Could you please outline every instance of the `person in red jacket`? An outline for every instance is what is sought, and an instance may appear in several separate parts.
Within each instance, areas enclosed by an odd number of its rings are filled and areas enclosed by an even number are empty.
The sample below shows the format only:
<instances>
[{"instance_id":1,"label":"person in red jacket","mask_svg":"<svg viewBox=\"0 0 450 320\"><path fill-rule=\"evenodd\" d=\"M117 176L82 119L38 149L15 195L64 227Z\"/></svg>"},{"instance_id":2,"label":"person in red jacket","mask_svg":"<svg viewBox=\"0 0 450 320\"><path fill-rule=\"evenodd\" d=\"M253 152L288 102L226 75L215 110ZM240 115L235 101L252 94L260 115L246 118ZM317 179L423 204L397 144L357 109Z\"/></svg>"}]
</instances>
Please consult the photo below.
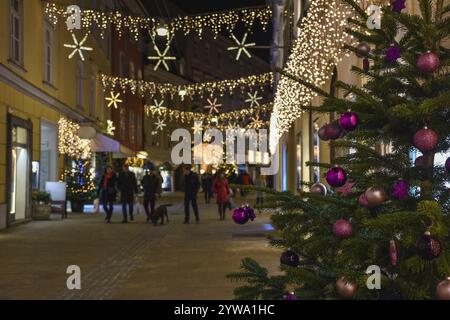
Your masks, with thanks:
<instances>
[{"instance_id":1,"label":"person in red jacket","mask_svg":"<svg viewBox=\"0 0 450 320\"><path fill-rule=\"evenodd\" d=\"M218 205L218 209L220 218L220 220L225 220L225 215L227 204L229 203L230 199L230 189L228 181L225 177L225 176L224 172L220 171L218 175L214 182L213 187L214 192L216 196L216 201Z\"/></svg>"}]
</instances>

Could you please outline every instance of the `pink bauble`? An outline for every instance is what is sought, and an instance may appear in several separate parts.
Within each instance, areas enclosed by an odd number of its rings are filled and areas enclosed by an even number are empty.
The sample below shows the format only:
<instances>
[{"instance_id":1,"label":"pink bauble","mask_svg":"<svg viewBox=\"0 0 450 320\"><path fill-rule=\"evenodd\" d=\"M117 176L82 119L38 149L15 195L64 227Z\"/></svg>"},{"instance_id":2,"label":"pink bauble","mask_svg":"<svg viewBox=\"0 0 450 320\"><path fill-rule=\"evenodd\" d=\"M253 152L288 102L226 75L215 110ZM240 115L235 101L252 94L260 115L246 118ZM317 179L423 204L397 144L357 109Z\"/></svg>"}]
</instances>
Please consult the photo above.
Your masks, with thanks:
<instances>
[{"instance_id":1,"label":"pink bauble","mask_svg":"<svg viewBox=\"0 0 450 320\"><path fill-rule=\"evenodd\" d=\"M425 127L425 128L418 131L414 136L413 140L414 146L422 152L428 152L434 150L436 147L438 140L437 134L431 129L429 129Z\"/></svg>"},{"instance_id":2,"label":"pink bauble","mask_svg":"<svg viewBox=\"0 0 450 320\"><path fill-rule=\"evenodd\" d=\"M351 237L353 232L351 223L345 220L337 220L333 226L333 233L337 238L346 239Z\"/></svg>"},{"instance_id":3,"label":"pink bauble","mask_svg":"<svg viewBox=\"0 0 450 320\"><path fill-rule=\"evenodd\" d=\"M447 279L439 283L436 288L436 295L439 300L450 300L450 277L447 278Z\"/></svg>"},{"instance_id":4,"label":"pink bauble","mask_svg":"<svg viewBox=\"0 0 450 320\"><path fill-rule=\"evenodd\" d=\"M362 194L361 194L358 201L360 206L364 208L370 209L374 207L370 205L365 195L365 193L364 193Z\"/></svg>"},{"instance_id":5,"label":"pink bauble","mask_svg":"<svg viewBox=\"0 0 450 320\"><path fill-rule=\"evenodd\" d=\"M426 167L426 159L422 156L420 156L416 158L415 163L415 167L423 168Z\"/></svg>"},{"instance_id":6,"label":"pink bauble","mask_svg":"<svg viewBox=\"0 0 450 320\"><path fill-rule=\"evenodd\" d=\"M335 140L340 138L342 134L342 132L341 128L337 126L332 124L328 124L325 128L325 133L328 139L331 140Z\"/></svg>"},{"instance_id":7,"label":"pink bauble","mask_svg":"<svg viewBox=\"0 0 450 320\"><path fill-rule=\"evenodd\" d=\"M324 141L328 141L329 139L327 134L326 131L328 124L325 125L319 129L318 134L319 138Z\"/></svg>"},{"instance_id":8,"label":"pink bauble","mask_svg":"<svg viewBox=\"0 0 450 320\"><path fill-rule=\"evenodd\" d=\"M432 52L428 51L427 53L422 54L419 58L417 62L417 66L422 72L427 73L431 73L435 71L439 68L440 64L440 61L439 56Z\"/></svg>"}]
</instances>

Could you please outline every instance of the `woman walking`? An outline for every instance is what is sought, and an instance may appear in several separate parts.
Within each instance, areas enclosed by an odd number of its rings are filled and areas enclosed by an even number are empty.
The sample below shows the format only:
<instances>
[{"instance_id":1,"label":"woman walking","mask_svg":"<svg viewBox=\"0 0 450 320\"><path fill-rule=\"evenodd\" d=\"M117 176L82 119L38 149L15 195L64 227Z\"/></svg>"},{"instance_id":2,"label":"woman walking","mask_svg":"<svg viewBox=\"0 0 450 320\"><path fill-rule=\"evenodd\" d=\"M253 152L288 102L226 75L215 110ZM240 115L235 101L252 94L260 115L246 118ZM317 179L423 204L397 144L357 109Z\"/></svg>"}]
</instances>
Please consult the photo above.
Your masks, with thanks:
<instances>
[{"instance_id":1,"label":"woman walking","mask_svg":"<svg viewBox=\"0 0 450 320\"><path fill-rule=\"evenodd\" d=\"M111 166L107 166L105 170L103 175L100 181L98 189L98 194L101 200L106 215L105 222L110 223L113 212L114 203L116 199L117 190L116 189L117 182L117 178Z\"/></svg>"},{"instance_id":2,"label":"woman walking","mask_svg":"<svg viewBox=\"0 0 450 320\"><path fill-rule=\"evenodd\" d=\"M230 200L230 189L228 181L225 177L225 176L224 172L220 172L214 182L213 188L214 192L216 195L216 203L218 204L218 208L220 219L221 220L225 220L225 214L227 206Z\"/></svg>"}]
</instances>

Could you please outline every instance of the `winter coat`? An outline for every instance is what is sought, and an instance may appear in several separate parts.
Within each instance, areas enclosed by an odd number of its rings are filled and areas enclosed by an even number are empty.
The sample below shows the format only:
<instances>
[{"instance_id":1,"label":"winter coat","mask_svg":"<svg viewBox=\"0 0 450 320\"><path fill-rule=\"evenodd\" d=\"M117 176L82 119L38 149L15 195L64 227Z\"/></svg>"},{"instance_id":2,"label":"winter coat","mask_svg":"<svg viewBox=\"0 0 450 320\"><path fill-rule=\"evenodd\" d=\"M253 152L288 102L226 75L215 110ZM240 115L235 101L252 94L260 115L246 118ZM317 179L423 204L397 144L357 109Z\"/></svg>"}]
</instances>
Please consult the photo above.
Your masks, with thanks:
<instances>
[{"instance_id":1,"label":"winter coat","mask_svg":"<svg viewBox=\"0 0 450 320\"><path fill-rule=\"evenodd\" d=\"M130 171L126 172L121 172L119 175L118 182L118 186L121 192L121 201L122 203L126 203L133 202L135 194L139 193L138 192L137 183L136 177L134 173Z\"/></svg>"},{"instance_id":2,"label":"winter coat","mask_svg":"<svg viewBox=\"0 0 450 320\"><path fill-rule=\"evenodd\" d=\"M185 176L184 181L184 185L185 197L188 198L195 198L200 188L200 181L199 177L196 173L192 172L189 173L189 174Z\"/></svg>"},{"instance_id":3,"label":"winter coat","mask_svg":"<svg viewBox=\"0 0 450 320\"><path fill-rule=\"evenodd\" d=\"M216 200L217 204L229 203L230 199L230 189L229 184L227 179L221 179L217 178L214 182L213 190L216 195Z\"/></svg>"},{"instance_id":4,"label":"winter coat","mask_svg":"<svg viewBox=\"0 0 450 320\"><path fill-rule=\"evenodd\" d=\"M148 198L152 198L161 193L161 182L158 176L154 175L146 174L148 175L145 175L142 181L142 184L144 192L144 197Z\"/></svg>"},{"instance_id":5,"label":"winter coat","mask_svg":"<svg viewBox=\"0 0 450 320\"><path fill-rule=\"evenodd\" d=\"M97 193L99 197L101 196L102 201L114 202L116 200L117 192L117 178L116 174L112 174L111 178L109 179L105 189L105 180L106 176L104 173L100 181L97 191Z\"/></svg>"}]
</instances>

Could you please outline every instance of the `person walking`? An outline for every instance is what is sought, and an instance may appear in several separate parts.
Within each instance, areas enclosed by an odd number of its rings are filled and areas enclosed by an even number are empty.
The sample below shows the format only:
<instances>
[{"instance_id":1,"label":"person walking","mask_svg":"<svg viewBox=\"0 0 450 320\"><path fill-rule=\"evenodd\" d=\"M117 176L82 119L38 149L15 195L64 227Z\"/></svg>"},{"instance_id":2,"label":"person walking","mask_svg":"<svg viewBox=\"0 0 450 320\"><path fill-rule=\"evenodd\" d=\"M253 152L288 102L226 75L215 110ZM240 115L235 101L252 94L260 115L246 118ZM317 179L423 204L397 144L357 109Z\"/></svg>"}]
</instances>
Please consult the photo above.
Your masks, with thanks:
<instances>
[{"instance_id":1,"label":"person walking","mask_svg":"<svg viewBox=\"0 0 450 320\"><path fill-rule=\"evenodd\" d=\"M147 217L147 222L151 221L154 214L156 199L157 194L161 195L161 184L160 180L158 176L154 170L149 170L143 178L141 184L143 188L144 192L144 207ZM150 210L149 208L150 205Z\"/></svg>"},{"instance_id":2,"label":"person walking","mask_svg":"<svg viewBox=\"0 0 450 320\"><path fill-rule=\"evenodd\" d=\"M255 180L255 186L259 188L266 188L266 177L261 175L259 172ZM256 205L263 205L264 201L264 197L263 192L262 192L258 190L256 193ZM261 209L257 209L259 210L260 213L261 211Z\"/></svg>"},{"instance_id":3,"label":"person walking","mask_svg":"<svg viewBox=\"0 0 450 320\"><path fill-rule=\"evenodd\" d=\"M221 221L225 220L225 216L226 210L230 201L230 187L228 181L225 176L224 172L220 172L214 182L214 184L213 189L216 196L216 202L218 206L219 216Z\"/></svg>"},{"instance_id":4,"label":"person walking","mask_svg":"<svg viewBox=\"0 0 450 320\"><path fill-rule=\"evenodd\" d=\"M97 192L98 196L101 200L101 204L102 204L106 215L105 219L106 223L111 223L111 218L113 213L114 207L114 203L116 199L117 192L116 188L117 182L117 177L113 170L112 166L107 166L103 174L99 184Z\"/></svg>"},{"instance_id":5,"label":"person walking","mask_svg":"<svg viewBox=\"0 0 450 320\"><path fill-rule=\"evenodd\" d=\"M207 172L205 172L202 176L202 188L204 193L205 199L205 203L210 203L210 199L212 198L213 188L213 178L211 174Z\"/></svg>"},{"instance_id":6,"label":"person walking","mask_svg":"<svg viewBox=\"0 0 450 320\"><path fill-rule=\"evenodd\" d=\"M199 177L196 173L192 171L192 167L190 165L186 165L183 167L184 179L184 192L185 190L184 203L185 217L184 224L190 224L190 206L192 203L193 210L196 218L196 222L199 223L200 219L199 216L199 212L197 202L197 194L200 188L200 182Z\"/></svg>"},{"instance_id":7,"label":"person walking","mask_svg":"<svg viewBox=\"0 0 450 320\"><path fill-rule=\"evenodd\" d=\"M134 220L133 212L135 195L138 193L137 182L135 174L129 170L129 166L125 163L122 168L122 172L119 174L118 183L119 188L121 192L121 200L123 216L123 220L122 223L128 223L128 215L129 214L131 222ZM128 208L128 214L127 213L127 206Z\"/></svg>"},{"instance_id":8,"label":"person walking","mask_svg":"<svg viewBox=\"0 0 450 320\"><path fill-rule=\"evenodd\" d=\"M252 180L249 174L245 171L244 171L239 178L238 178L241 185L245 186L249 186L253 184ZM248 190L244 187L245 188L241 188L241 197L245 199L244 200L246 199L246 195L248 194Z\"/></svg>"}]
</instances>

